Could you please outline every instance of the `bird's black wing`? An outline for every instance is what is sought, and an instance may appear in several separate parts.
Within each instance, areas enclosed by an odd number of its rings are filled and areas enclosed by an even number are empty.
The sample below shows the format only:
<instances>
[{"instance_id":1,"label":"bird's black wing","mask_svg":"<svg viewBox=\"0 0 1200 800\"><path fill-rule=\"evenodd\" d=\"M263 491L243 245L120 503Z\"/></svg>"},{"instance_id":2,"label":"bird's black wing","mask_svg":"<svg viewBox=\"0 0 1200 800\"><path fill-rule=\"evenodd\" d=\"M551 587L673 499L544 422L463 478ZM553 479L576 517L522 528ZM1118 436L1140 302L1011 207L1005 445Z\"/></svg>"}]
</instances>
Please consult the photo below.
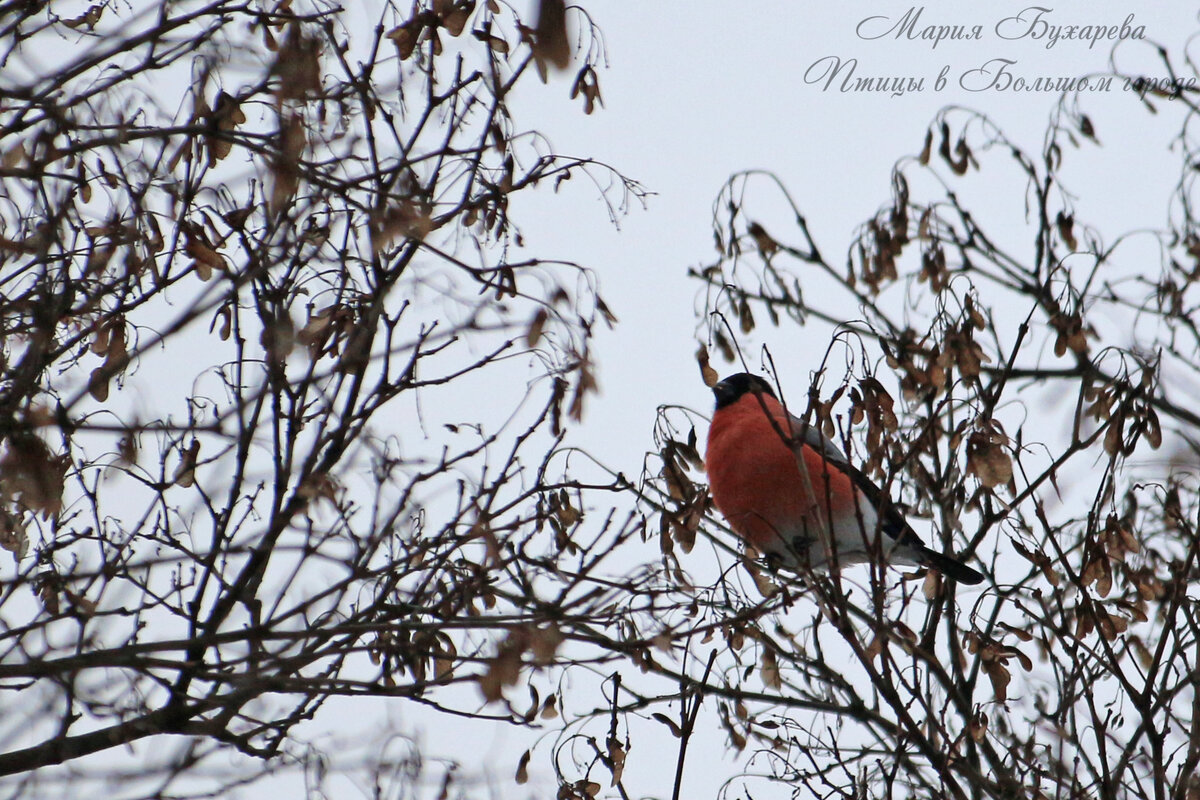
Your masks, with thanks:
<instances>
[{"instance_id":1,"label":"bird's black wing","mask_svg":"<svg viewBox=\"0 0 1200 800\"><path fill-rule=\"evenodd\" d=\"M837 445L821 433L816 425L807 423L792 415L793 430L804 443L821 453L832 466L847 475L872 505L881 521L881 529L892 539L901 544L918 549L925 548L924 543L907 522L904 516L888 496L869 478L852 464Z\"/></svg>"},{"instance_id":2,"label":"bird's black wing","mask_svg":"<svg viewBox=\"0 0 1200 800\"><path fill-rule=\"evenodd\" d=\"M826 463L847 475L875 510L880 522L880 527L894 542L911 550L920 564L938 571L958 582L966 584L977 584L983 581L984 575L951 557L927 547L911 527L903 514L888 495L860 470L853 465L842 451L813 425L791 416L793 432L804 443L824 455Z\"/></svg>"}]
</instances>

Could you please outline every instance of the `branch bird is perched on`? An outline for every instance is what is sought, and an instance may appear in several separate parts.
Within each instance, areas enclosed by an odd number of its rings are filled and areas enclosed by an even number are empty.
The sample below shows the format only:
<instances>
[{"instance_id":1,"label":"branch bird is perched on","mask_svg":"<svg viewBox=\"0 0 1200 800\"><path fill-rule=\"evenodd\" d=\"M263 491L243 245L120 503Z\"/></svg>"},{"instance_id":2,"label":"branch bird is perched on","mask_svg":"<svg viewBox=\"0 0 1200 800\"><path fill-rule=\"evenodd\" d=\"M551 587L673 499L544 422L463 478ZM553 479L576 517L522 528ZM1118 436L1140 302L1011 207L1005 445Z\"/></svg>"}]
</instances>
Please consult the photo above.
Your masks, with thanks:
<instances>
[{"instance_id":1,"label":"branch bird is perched on","mask_svg":"<svg viewBox=\"0 0 1200 800\"><path fill-rule=\"evenodd\" d=\"M888 562L929 567L961 583L978 584L983 575L955 559L926 547L890 499L814 427L787 413L764 378L740 372L713 385L716 407L709 432L705 461L713 500L734 531L760 553L780 565L793 568L802 562L817 568L828 562L828 547L832 544L839 566L869 561L873 541L879 536L878 550ZM798 450L788 446L788 439L798 440Z\"/></svg>"}]
</instances>

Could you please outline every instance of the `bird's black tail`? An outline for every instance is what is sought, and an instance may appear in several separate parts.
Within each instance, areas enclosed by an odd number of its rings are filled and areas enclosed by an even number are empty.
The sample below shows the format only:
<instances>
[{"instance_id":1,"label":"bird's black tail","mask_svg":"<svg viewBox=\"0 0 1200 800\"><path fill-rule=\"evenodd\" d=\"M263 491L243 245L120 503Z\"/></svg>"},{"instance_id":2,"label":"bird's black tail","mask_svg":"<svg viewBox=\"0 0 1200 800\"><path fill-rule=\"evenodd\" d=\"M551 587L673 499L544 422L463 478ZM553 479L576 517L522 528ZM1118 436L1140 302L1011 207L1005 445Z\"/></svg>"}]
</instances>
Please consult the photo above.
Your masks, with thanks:
<instances>
[{"instance_id":1,"label":"bird's black tail","mask_svg":"<svg viewBox=\"0 0 1200 800\"><path fill-rule=\"evenodd\" d=\"M982 582L985 578L981 573L953 558L924 546L922 546L919 559L921 565L934 569L959 583L975 585Z\"/></svg>"}]
</instances>

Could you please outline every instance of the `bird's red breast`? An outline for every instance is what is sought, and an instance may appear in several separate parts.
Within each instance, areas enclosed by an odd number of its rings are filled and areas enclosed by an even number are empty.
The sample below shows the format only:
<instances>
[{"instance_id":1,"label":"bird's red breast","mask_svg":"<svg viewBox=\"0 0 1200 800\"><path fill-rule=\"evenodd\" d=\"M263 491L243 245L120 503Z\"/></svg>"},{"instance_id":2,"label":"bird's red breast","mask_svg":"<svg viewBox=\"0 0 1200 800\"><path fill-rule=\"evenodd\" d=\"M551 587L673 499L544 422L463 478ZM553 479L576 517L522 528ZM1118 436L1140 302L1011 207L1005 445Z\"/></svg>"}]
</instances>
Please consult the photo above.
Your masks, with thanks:
<instances>
[{"instance_id":1,"label":"bird's red breast","mask_svg":"<svg viewBox=\"0 0 1200 800\"><path fill-rule=\"evenodd\" d=\"M712 498L735 532L764 554L791 550L796 536L815 541L829 526L829 518L852 514L856 489L850 477L805 444L801 451L806 473L802 473L793 451L784 440L797 434L787 412L775 398L764 393L747 392L734 402L715 411L709 431L706 460Z\"/></svg>"}]
</instances>

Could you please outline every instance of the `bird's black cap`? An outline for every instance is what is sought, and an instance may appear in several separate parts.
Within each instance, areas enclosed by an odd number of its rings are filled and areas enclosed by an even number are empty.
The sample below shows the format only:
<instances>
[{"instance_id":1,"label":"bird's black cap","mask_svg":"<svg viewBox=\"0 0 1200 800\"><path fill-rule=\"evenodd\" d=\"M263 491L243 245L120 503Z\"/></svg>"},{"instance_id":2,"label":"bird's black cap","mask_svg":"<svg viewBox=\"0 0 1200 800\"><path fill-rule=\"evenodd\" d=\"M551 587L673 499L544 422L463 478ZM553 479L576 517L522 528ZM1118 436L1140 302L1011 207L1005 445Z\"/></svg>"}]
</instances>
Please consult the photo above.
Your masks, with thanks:
<instances>
[{"instance_id":1,"label":"bird's black cap","mask_svg":"<svg viewBox=\"0 0 1200 800\"><path fill-rule=\"evenodd\" d=\"M734 403L747 393L764 393L776 398L774 390L766 380L758 376L747 373L739 373L729 376L719 382L712 387L716 400L716 408L720 409Z\"/></svg>"}]
</instances>

